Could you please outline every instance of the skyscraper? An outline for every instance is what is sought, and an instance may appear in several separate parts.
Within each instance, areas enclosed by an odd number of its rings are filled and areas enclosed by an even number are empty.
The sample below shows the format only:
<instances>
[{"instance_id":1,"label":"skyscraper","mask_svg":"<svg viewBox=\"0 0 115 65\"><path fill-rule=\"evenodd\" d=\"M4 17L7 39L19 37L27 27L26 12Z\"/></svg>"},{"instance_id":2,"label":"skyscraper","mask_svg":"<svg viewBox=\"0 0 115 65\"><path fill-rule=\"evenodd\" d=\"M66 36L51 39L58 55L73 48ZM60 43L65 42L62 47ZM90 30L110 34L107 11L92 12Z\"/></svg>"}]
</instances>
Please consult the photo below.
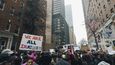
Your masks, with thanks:
<instances>
[{"instance_id":1,"label":"skyscraper","mask_svg":"<svg viewBox=\"0 0 115 65\"><path fill-rule=\"evenodd\" d=\"M52 39L51 41L52 37L52 0L47 0L47 11L46 24L46 43L44 45L44 49L47 50L51 48L52 48L52 41L51 43Z\"/></svg>"},{"instance_id":2,"label":"skyscraper","mask_svg":"<svg viewBox=\"0 0 115 65\"><path fill-rule=\"evenodd\" d=\"M53 14L52 19L52 42L54 45L54 47L58 47L62 45L64 45L70 43L69 40L69 28L67 23L65 19L65 11L64 0L53 0L53 12L52 16Z\"/></svg>"},{"instance_id":3,"label":"skyscraper","mask_svg":"<svg viewBox=\"0 0 115 65\"><path fill-rule=\"evenodd\" d=\"M66 5L65 8L65 18L69 27L72 27L73 25L72 13L72 9L71 5Z\"/></svg>"},{"instance_id":4,"label":"skyscraper","mask_svg":"<svg viewBox=\"0 0 115 65\"><path fill-rule=\"evenodd\" d=\"M53 15L57 14L61 14L65 19L65 11L64 0L53 0Z\"/></svg>"},{"instance_id":5,"label":"skyscraper","mask_svg":"<svg viewBox=\"0 0 115 65\"><path fill-rule=\"evenodd\" d=\"M65 8L65 18L67 23L69 27L69 33L70 43L73 44L74 42L74 38L73 40L74 36L74 32L73 25L72 14L72 10L71 5L66 5Z\"/></svg>"}]
</instances>

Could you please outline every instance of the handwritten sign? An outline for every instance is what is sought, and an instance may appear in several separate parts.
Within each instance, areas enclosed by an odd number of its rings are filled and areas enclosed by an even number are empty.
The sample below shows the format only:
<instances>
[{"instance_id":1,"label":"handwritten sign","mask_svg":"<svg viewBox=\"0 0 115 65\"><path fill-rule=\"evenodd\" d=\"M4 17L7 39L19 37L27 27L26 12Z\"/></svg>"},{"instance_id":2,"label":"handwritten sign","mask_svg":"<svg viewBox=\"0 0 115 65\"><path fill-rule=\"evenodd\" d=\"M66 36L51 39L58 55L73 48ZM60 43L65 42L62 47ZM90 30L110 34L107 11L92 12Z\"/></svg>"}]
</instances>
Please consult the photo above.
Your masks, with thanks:
<instances>
[{"instance_id":1,"label":"handwritten sign","mask_svg":"<svg viewBox=\"0 0 115 65\"><path fill-rule=\"evenodd\" d=\"M28 50L37 51L41 51L42 49L43 36L39 36L27 34L23 34L21 42L19 49L22 50Z\"/></svg>"}]
</instances>

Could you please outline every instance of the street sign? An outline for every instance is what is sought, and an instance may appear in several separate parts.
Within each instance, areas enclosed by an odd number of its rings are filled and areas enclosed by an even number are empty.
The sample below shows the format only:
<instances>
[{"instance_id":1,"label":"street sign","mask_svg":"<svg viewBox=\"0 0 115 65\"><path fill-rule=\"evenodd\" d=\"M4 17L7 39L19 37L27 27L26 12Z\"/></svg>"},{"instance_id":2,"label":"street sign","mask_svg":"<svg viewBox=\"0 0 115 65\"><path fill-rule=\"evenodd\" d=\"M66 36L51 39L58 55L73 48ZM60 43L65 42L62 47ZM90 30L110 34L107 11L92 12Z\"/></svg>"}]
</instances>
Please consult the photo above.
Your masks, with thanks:
<instances>
[{"instance_id":1,"label":"street sign","mask_svg":"<svg viewBox=\"0 0 115 65\"><path fill-rule=\"evenodd\" d=\"M32 35L28 34L23 34L21 42L19 49L22 50L26 50L37 51L41 51L42 50L42 46L43 36Z\"/></svg>"}]
</instances>

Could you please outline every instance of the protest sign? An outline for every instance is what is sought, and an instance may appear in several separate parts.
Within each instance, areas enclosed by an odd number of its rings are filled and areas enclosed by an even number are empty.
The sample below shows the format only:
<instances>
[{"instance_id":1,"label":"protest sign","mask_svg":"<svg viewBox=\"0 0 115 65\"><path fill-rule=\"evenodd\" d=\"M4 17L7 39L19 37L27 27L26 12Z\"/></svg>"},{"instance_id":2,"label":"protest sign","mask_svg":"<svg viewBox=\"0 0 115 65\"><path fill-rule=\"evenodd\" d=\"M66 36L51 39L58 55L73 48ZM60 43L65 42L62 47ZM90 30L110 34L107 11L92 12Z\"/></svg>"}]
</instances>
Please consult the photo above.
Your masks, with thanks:
<instances>
[{"instance_id":1,"label":"protest sign","mask_svg":"<svg viewBox=\"0 0 115 65\"><path fill-rule=\"evenodd\" d=\"M104 61L102 61L97 65L110 65L110 64Z\"/></svg>"},{"instance_id":2,"label":"protest sign","mask_svg":"<svg viewBox=\"0 0 115 65\"><path fill-rule=\"evenodd\" d=\"M42 46L43 36L32 35L28 34L23 34L21 42L19 49L22 50L28 50L37 51L41 51L42 50Z\"/></svg>"}]
</instances>

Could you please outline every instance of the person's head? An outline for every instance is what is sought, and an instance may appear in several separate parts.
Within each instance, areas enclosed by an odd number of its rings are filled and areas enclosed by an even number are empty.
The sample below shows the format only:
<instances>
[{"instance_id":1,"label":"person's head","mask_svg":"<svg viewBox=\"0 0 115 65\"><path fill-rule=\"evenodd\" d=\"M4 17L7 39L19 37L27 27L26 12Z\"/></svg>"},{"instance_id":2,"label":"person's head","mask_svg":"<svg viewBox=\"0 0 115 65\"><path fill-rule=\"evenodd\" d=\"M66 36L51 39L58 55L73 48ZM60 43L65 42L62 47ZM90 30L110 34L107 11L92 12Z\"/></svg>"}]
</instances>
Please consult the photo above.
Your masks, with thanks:
<instances>
[{"instance_id":1,"label":"person's head","mask_svg":"<svg viewBox=\"0 0 115 65\"><path fill-rule=\"evenodd\" d=\"M34 63L35 62L31 59L30 58L27 62L27 65L33 65Z\"/></svg>"}]
</instances>

